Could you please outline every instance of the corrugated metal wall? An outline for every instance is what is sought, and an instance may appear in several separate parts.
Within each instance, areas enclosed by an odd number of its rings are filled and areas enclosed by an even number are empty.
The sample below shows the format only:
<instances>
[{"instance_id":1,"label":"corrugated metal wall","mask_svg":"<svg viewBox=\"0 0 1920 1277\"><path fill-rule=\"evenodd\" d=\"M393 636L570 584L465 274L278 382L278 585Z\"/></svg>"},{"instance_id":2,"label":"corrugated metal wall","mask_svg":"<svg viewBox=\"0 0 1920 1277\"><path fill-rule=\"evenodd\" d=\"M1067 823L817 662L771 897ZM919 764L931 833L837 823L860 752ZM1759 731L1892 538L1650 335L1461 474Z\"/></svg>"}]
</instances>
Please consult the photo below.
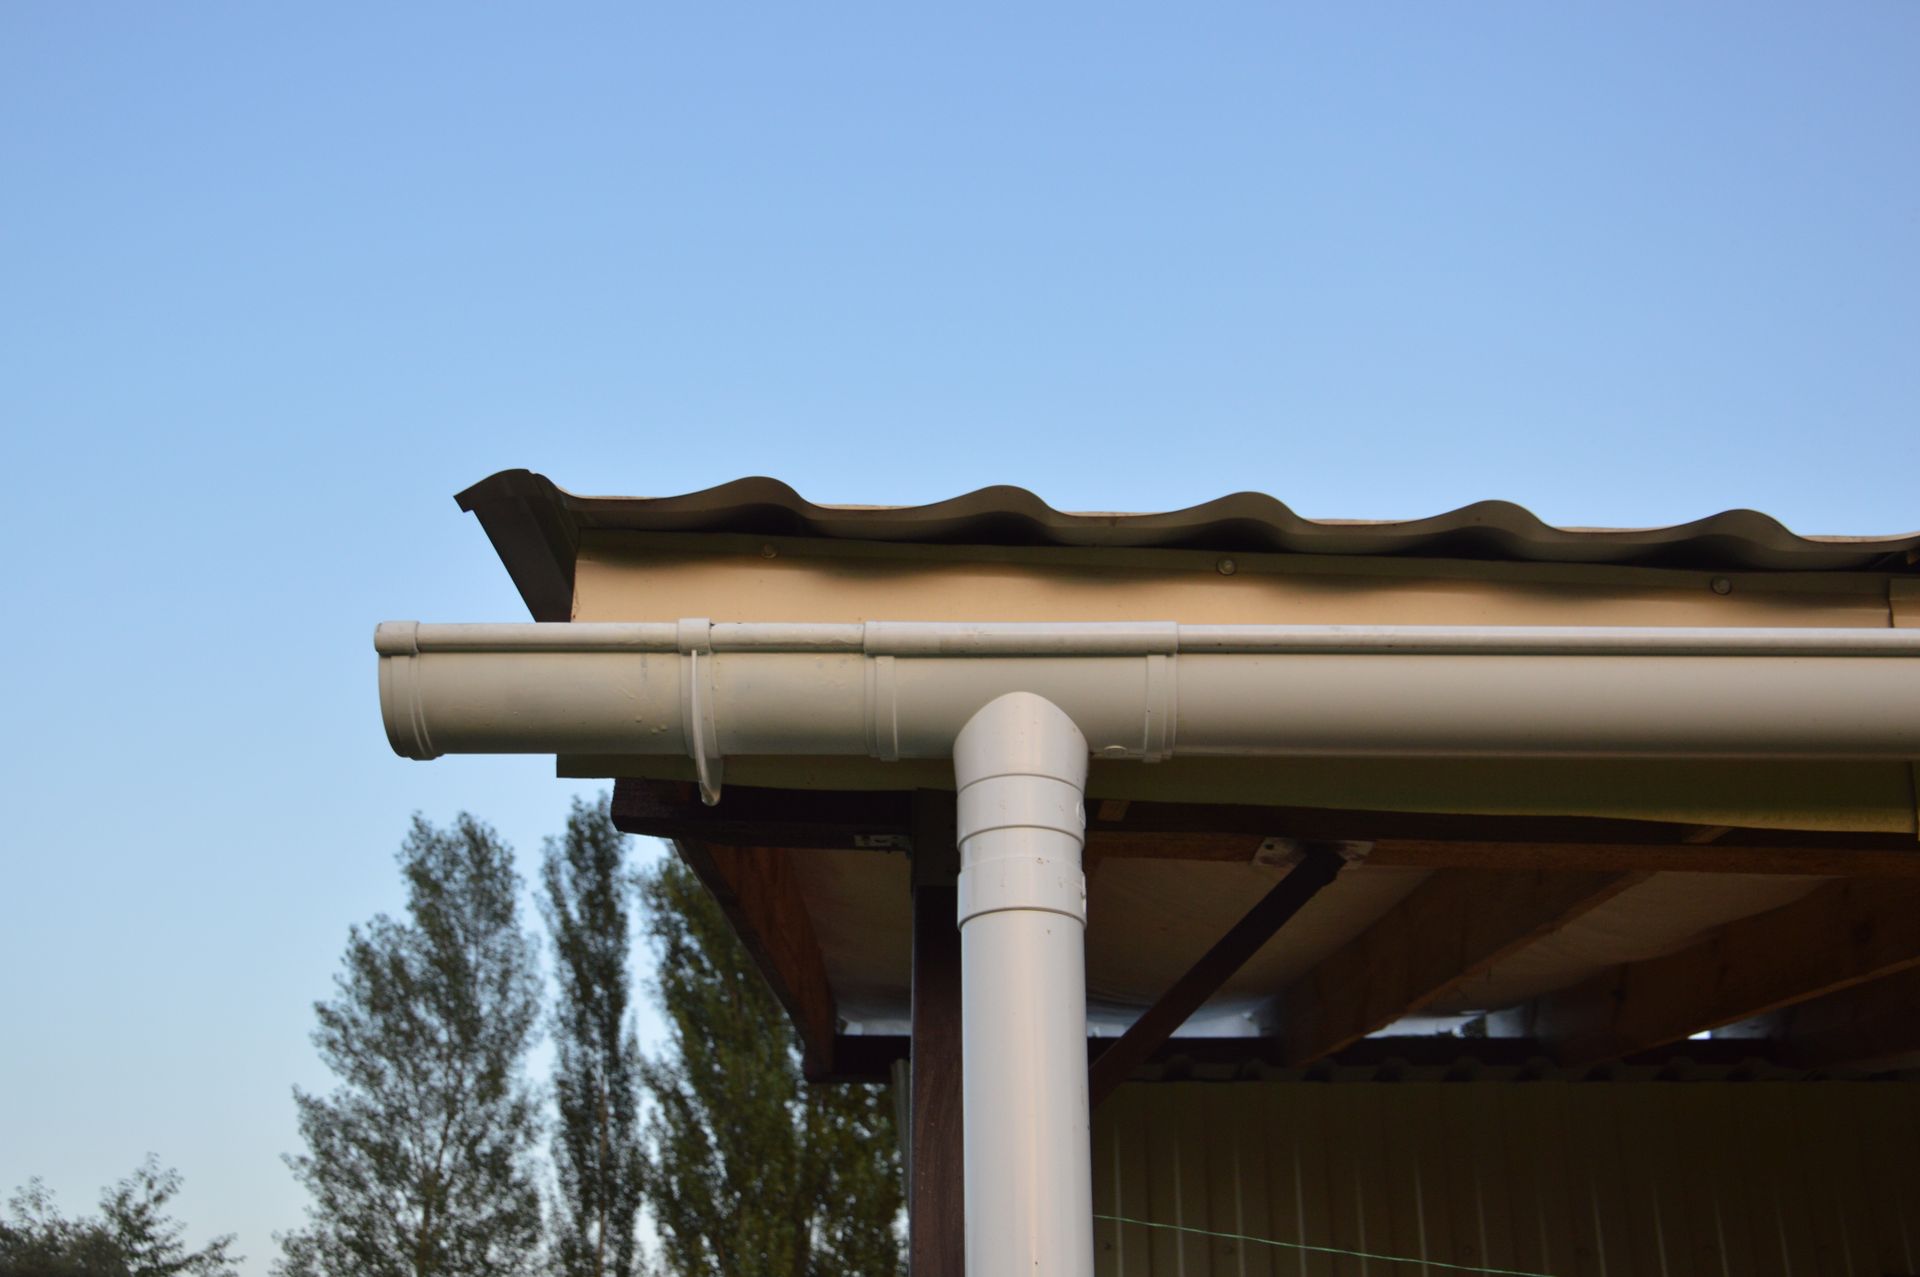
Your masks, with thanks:
<instances>
[{"instance_id":1,"label":"corrugated metal wall","mask_svg":"<svg viewBox=\"0 0 1920 1277\"><path fill-rule=\"evenodd\" d=\"M1442 1263L1577 1277L1878 1277L1920 1273L1920 1083L1262 1083L1133 1085L1120 1089L1095 1117L1094 1211L1156 1223L1424 1259L1426 1264L1365 1260L1096 1220L1098 1272L1116 1277L1452 1274Z\"/></svg>"}]
</instances>

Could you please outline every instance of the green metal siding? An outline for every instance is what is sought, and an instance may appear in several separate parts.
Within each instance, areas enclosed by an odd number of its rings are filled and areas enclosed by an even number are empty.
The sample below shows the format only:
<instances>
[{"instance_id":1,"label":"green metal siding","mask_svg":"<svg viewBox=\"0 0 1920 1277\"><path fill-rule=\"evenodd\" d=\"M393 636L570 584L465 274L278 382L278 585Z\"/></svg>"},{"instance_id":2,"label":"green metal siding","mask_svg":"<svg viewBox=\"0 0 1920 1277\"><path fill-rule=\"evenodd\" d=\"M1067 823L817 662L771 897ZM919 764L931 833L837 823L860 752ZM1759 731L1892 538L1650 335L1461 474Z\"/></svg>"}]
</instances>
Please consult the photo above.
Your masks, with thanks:
<instances>
[{"instance_id":1,"label":"green metal siding","mask_svg":"<svg viewBox=\"0 0 1920 1277\"><path fill-rule=\"evenodd\" d=\"M1411 1257L1408 1264L1365 1260L1096 1220L1097 1271L1113 1277L1341 1277L1456 1272L1435 1264L1476 1265L1569 1277L1866 1277L1920 1273L1920 1083L1328 1083L1135 1084L1119 1090L1094 1118L1095 1213L1256 1237Z\"/></svg>"}]
</instances>

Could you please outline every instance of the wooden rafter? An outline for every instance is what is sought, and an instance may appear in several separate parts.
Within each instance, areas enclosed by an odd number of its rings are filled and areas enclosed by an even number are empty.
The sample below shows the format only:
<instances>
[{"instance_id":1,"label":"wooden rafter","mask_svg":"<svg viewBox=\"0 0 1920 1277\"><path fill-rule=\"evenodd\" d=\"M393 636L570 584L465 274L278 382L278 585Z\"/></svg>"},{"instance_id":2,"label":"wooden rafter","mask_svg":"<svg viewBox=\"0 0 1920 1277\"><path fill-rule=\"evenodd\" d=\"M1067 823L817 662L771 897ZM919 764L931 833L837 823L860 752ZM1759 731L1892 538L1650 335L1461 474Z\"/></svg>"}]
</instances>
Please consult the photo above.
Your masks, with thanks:
<instances>
[{"instance_id":1,"label":"wooden rafter","mask_svg":"<svg viewBox=\"0 0 1920 1277\"><path fill-rule=\"evenodd\" d=\"M1577 817L1481 816L1095 800L1090 802L1086 847L1089 864L1108 859L1147 858L1247 863L1260 856L1273 838L1371 842L1370 864L1445 869L1553 870L1564 872L1724 872L1920 878L1920 847L1904 836L1759 830ZM709 844L902 851L911 848L913 799L911 791L836 792L729 787L719 807L703 807L690 784L624 779L615 783L614 812L623 829L669 839L692 838Z\"/></svg>"},{"instance_id":2,"label":"wooden rafter","mask_svg":"<svg viewBox=\"0 0 1920 1277\"><path fill-rule=\"evenodd\" d=\"M1341 1053L1365 1036L1441 997L1651 872L1674 869L1845 874L1801 901L1730 925L1681 953L1621 967L1534 1005L1535 1034L1570 1065L1645 1054L1707 1027L1773 1015L1781 1061L1845 1064L1906 1053L1919 977L1892 979L1920 965L1920 850L1879 836L1731 829L1587 819L1350 812L1101 800L1089 805L1088 860L1149 856L1242 862L1274 853L1275 840L1341 837L1371 844L1370 864L1436 866L1436 874L1384 917L1279 995L1285 1033L1262 1056L1295 1065ZM794 861L815 847L907 851L924 832L928 795L731 789L719 808L703 808L689 785L621 780L614 801L615 823L629 832L671 837L722 906L797 1027L809 1078L865 1077L876 1045L834 1035L837 1013L817 938L802 901Z\"/></svg>"},{"instance_id":3,"label":"wooden rafter","mask_svg":"<svg viewBox=\"0 0 1920 1277\"><path fill-rule=\"evenodd\" d=\"M1920 849L1861 847L1835 847L1681 841L1673 844L1597 843L1536 843L1501 841L1393 839L1375 843L1367 859L1371 864L1442 869L1522 870L1549 869L1565 872L1683 872L1903 878L1920 878Z\"/></svg>"},{"instance_id":4,"label":"wooden rafter","mask_svg":"<svg viewBox=\"0 0 1920 1277\"><path fill-rule=\"evenodd\" d=\"M1367 863L1385 867L1519 871L1547 869L1562 872L1688 872L1896 878L1920 878L1920 849L1873 847L1677 842L1663 843L1551 842L1478 839L1390 838L1368 842ZM1263 855L1270 840L1223 834L1160 834L1089 830L1087 846L1090 859L1167 859L1243 863Z\"/></svg>"},{"instance_id":5,"label":"wooden rafter","mask_svg":"<svg viewBox=\"0 0 1920 1277\"><path fill-rule=\"evenodd\" d=\"M1641 881L1644 875L1613 873L1516 873L1451 869L1437 873L1350 943L1325 958L1280 995L1286 1061L1298 1065L1331 1055L1402 1017L1418 1011L1482 973L1498 962Z\"/></svg>"},{"instance_id":6,"label":"wooden rafter","mask_svg":"<svg viewBox=\"0 0 1920 1277\"><path fill-rule=\"evenodd\" d=\"M1868 1065L1920 1056L1920 966L1789 1007L1768 1020L1768 1034L1782 1058L1806 1068Z\"/></svg>"},{"instance_id":7,"label":"wooden rafter","mask_svg":"<svg viewBox=\"0 0 1920 1277\"><path fill-rule=\"evenodd\" d=\"M908 1181L908 1268L917 1277L964 1277L964 1141L961 958L956 885L958 853L954 794L920 791L913 798L914 837L910 1071L910 1121Z\"/></svg>"},{"instance_id":8,"label":"wooden rafter","mask_svg":"<svg viewBox=\"0 0 1920 1277\"><path fill-rule=\"evenodd\" d=\"M675 844L681 856L714 897L792 1021L801 1041L803 1071L810 1081L829 1080L837 1074L834 1053L837 1013L821 950L802 897L788 850L782 848L721 846L681 839Z\"/></svg>"},{"instance_id":9,"label":"wooden rafter","mask_svg":"<svg viewBox=\"0 0 1920 1277\"><path fill-rule=\"evenodd\" d=\"M622 779L616 780L611 811L616 824L625 831L673 840L695 839L708 844L776 846L798 848L907 850L912 844L913 791L846 792L727 787L718 806L705 806L692 783Z\"/></svg>"},{"instance_id":10,"label":"wooden rafter","mask_svg":"<svg viewBox=\"0 0 1920 1277\"><path fill-rule=\"evenodd\" d=\"M1097 1106L1175 1033L1183 1023L1320 891L1338 875L1343 863L1339 852L1323 845L1307 847L1301 862L1294 867L1113 1043L1095 1059L1089 1073L1089 1103Z\"/></svg>"},{"instance_id":11,"label":"wooden rafter","mask_svg":"<svg viewBox=\"0 0 1920 1277\"><path fill-rule=\"evenodd\" d=\"M1694 1033L1759 1016L1920 966L1920 882L1841 880L1821 887L1800 900L1726 925L1704 941L1674 954L1625 965L1537 1003L1533 1018L1534 1035L1551 1044L1560 1060L1577 1064L1618 1057L1684 1039Z\"/></svg>"}]
</instances>

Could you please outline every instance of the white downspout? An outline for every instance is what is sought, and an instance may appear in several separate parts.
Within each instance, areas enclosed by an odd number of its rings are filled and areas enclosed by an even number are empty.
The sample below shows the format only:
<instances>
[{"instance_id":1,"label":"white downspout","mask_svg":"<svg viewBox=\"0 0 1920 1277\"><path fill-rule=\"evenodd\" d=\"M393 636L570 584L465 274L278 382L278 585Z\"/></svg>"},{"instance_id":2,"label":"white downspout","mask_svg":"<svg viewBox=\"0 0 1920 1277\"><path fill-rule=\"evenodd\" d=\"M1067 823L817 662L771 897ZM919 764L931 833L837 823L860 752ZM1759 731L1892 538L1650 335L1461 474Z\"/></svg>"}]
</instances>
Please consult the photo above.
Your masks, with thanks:
<instances>
[{"instance_id":1,"label":"white downspout","mask_svg":"<svg viewBox=\"0 0 1920 1277\"><path fill-rule=\"evenodd\" d=\"M958 889L962 960L966 1271L972 1277L1092 1277L1093 1259L1084 969L1085 881L1081 865L1088 742L1066 713L1038 694L1012 691L974 713L953 743L961 866Z\"/></svg>"}]
</instances>

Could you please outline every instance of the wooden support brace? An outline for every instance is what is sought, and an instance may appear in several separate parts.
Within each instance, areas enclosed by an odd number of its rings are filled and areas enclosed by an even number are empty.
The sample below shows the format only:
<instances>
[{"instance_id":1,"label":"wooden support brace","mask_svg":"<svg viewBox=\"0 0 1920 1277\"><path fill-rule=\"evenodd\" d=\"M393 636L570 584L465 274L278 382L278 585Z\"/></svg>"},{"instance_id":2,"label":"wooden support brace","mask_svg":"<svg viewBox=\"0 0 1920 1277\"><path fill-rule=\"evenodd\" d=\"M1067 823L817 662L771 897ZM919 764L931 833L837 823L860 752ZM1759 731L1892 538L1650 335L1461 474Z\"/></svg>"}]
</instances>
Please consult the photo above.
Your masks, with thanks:
<instances>
[{"instance_id":1,"label":"wooden support brace","mask_svg":"<svg viewBox=\"0 0 1920 1277\"><path fill-rule=\"evenodd\" d=\"M1156 1052L1198 1008L1269 941L1273 935L1339 873L1344 862L1338 850L1312 843L1304 848L1303 859L1093 1062L1089 1076L1089 1105L1097 1106L1142 1063Z\"/></svg>"},{"instance_id":2,"label":"wooden support brace","mask_svg":"<svg viewBox=\"0 0 1920 1277\"><path fill-rule=\"evenodd\" d=\"M1369 863L1382 866L1565 872L1716 872L1920 878L1920 850L1907 835L1734 829L1593 818L1478 816L1095 800L1089 803L1086 862L1140 858L1249 863L1271 838L1370 841ZM629 832L712 844L901 851L911 849L914 795L907 791L838 792L730 787L721 806L705 808L689 783L624 779L616 782L613 806L616 823Z\"/></svg>"},{"instance_id":3,"label":"wooden support brace","mask_svg":"<svg viewBox=\"0 0 1920 1277\"><path fill-rule=\"evenodd\" d=\"M1523 948L1643 880L1644 875L1611 873L1524 873L1456 870L1438 872L1349 944L1330 955L1281 994L1287 1062L1300 1066L1334 1053L1424 1007Z\"/></svg>"},{"instance_id":4,"label":"wooden support brace","mask_svg":"<svg viewBox=\"0 0 1920 1277\"><path fill-rule=\"evenodd\" d=\"M910 1061L911 1088L908 1192L908 1271L915 1277L964 1277L964 1189L960 930L957 918L958 849L955 840L955 798L951 792L918 791L913 798L913 935Z\"/></svg>"},{"instance_id":5,"label":"wooden support brace","mask_svg":"<svg viewBox=\"0 0 1920 1277\"><path fill-rule=\"evenodd\" d=\"M821 951L790 860L791 852L780 848L720 846L684 840L676 843L678 853L715 899L796 1028L800 1039L803 1074L811 1081L828 1081L835 1075L834 1044L838 1016Z\"/></svg>"},{"instance_id":6,"label":"wooden support brace","mask_svg":"<svg viewBox=\"0 0 1920 1277\"><path fill-rule=\"evenodd\" d=\"M1920 1058L1920 968L1913 968L1788 1008L1769 1018L1769 1036L1783 1059L1802 1067L1871 1066Z\"/></svg>"},{"instance_id":7,"label":"wooden support brace","mask_svg":"<svg viewBox=\"0 0 1920 1277\"><path fill-rule=\"evenodd\" d=\"M1843 880L1824 885L1800 900L1726 925L1702 942L1674 954L1625 965L1536 1004L1533 1035L1552 1044L1561 1061L1578 1065L1648 1050L1718 1026L1756 1017L1920 966L1920 883Z\"/></svg>"}]
</instances>

